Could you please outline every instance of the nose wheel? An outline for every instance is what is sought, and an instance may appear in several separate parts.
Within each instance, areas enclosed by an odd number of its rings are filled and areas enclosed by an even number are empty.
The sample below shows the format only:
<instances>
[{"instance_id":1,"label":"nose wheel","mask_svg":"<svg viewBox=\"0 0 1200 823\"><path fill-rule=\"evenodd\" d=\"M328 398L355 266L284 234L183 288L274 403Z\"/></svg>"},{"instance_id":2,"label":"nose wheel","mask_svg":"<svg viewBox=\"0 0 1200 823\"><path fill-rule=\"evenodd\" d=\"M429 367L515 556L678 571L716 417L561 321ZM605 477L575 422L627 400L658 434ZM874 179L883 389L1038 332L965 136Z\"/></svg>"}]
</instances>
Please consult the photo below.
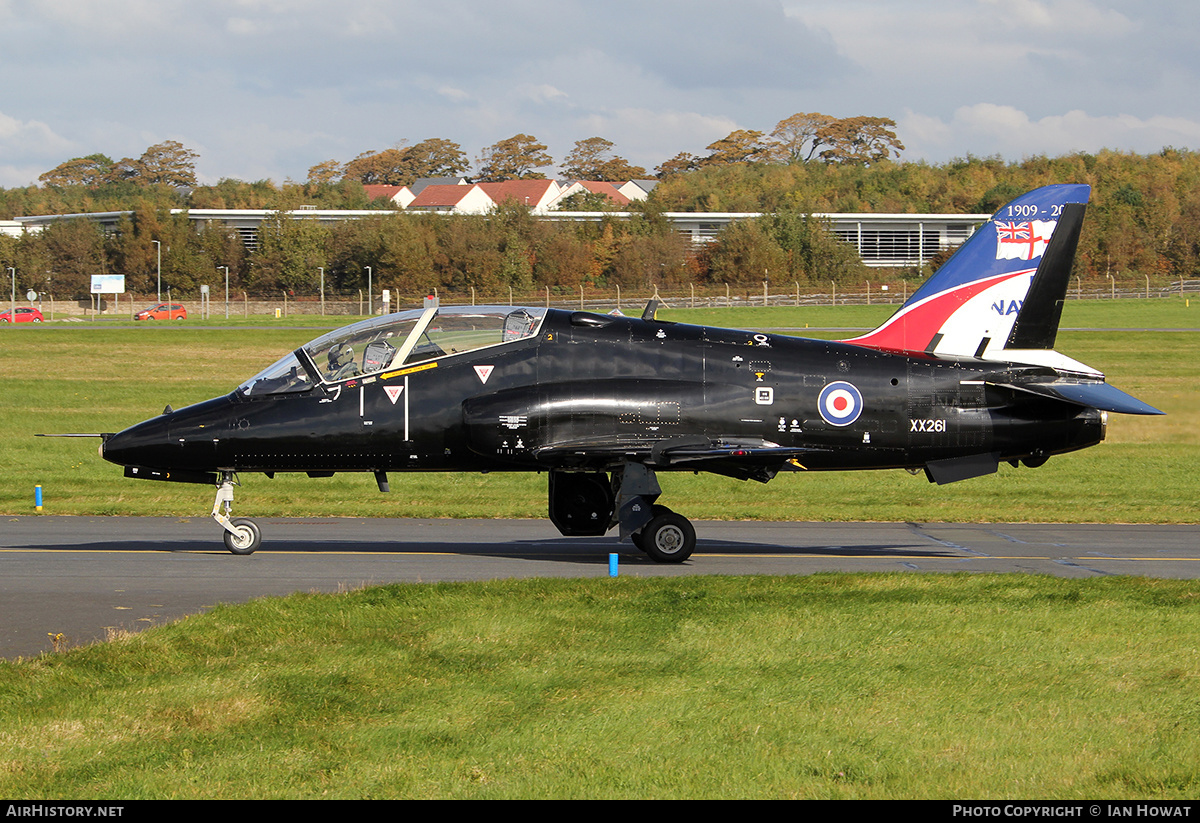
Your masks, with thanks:
<instances>
[{"instance_id":1,"label":"nose wheel","mask_svg":"<svg viewBox=\"0 0 1200 823\"><path fill-rule=\"evenodd\" d=\"M226 548L235 555L250 555L261 546L261 533L256 523L249 518L230 518L234 493L233 488L237 483L235 475L231 472L223 472L217 491L211 516L224 528L223 538Z\"/></svg>"},{"instance_id":2,"label":"nose wheel","mask_svg":"<svg viewBox=\"0 0 1200 823\"><path fill-rule=\"evenodd\" d=\"M246 518L237 518L230 521L229 528L224 532L223 537L225 545L230 552L236 555L250 555L261 545L261 534L256 522Z\"/></svg>"}]
</instances>

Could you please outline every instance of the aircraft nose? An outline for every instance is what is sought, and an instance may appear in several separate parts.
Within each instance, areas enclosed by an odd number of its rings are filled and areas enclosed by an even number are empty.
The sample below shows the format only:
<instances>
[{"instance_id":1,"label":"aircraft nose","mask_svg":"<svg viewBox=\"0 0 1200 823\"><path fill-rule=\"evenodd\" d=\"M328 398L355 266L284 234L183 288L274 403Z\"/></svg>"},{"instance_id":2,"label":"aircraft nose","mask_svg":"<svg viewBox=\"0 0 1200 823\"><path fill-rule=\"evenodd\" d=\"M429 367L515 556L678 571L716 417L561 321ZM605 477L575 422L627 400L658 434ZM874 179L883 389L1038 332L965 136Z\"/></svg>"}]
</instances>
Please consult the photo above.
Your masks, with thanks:
<instances>
[{"instance_id":1,"label":"aircraft nose","mask_svg":"<svg viewBox=\"0 0 1200 823\"><path fill-rule=\"evenodd\" d=\"M160 415L119 432L105 439L100 446L100 455L106 460L124 466L168 466L169 431L166 416Z\"/></svg>"}]
</instances>

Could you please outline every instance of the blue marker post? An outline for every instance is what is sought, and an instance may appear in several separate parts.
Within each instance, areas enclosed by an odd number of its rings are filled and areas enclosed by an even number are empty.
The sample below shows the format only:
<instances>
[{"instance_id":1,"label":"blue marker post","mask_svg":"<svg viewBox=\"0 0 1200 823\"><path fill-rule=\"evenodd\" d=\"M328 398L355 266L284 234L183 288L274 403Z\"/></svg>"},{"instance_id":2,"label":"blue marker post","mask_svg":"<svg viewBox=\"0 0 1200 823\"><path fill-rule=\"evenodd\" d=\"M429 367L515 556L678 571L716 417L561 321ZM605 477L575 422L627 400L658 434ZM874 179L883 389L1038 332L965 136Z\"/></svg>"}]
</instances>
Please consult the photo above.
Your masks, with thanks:
<instances>
[{"instance_id":1,"label":"blue marker post","mask_svg":"<svg viewBox=\"0 0 1200 823\"><path fill-rule=\"evenodd\" d=\"M618 576L618 553L609 553L609 576L614 578Z\"/></svg>"},{"instance_id":2,"label":"blue marker post","mask_svg":"<svg viewBox=\"0 0 1200 823\"><path fill-rule=\"evenodd\" d=\"M43 506L43 497L42 486L39 484L35 486L35 511L41 513Z\"/></svg>"}]
</instances>

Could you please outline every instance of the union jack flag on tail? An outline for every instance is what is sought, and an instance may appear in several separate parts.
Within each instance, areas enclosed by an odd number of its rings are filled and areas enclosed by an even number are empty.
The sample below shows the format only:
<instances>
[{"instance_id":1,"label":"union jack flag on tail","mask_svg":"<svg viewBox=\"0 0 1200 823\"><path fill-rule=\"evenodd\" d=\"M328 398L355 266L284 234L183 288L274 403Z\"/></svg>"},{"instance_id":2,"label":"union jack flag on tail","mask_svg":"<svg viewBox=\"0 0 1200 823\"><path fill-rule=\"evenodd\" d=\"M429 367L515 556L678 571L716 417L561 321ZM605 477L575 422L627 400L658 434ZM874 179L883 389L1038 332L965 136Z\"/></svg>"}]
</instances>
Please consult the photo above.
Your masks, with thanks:
<instances>
[{"instance_id":1,"label":"union jack flag on tail","mask_svg":"<svg viewBox=\"0 0 1200 823\"><path fill-rule=\"evenodd\" d=\"M995 221L997 236L996 259L1001 260L1013 259L1022 260L1032 260L1042 256L1057 224L1055 220L1044 221L1038 220L1019 222L1009 221Z\"/></svg>"}]
</instances>

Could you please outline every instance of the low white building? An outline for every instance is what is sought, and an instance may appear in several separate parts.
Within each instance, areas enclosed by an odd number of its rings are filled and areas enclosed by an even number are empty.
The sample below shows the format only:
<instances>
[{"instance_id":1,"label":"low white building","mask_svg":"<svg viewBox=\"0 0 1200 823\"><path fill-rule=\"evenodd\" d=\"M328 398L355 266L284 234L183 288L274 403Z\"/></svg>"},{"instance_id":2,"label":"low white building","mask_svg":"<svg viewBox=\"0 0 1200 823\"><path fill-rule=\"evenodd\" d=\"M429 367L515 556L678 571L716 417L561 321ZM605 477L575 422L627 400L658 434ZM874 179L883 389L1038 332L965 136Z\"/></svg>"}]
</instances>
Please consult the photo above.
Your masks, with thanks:
<instances>
[{"instance_id":1,"label":"low white building","mask_svg":"<svg viewBox=\"0 0 1200 823\"><path fill-rule=\"evenodd\" d=\"M944 250L956 247L992 216L987 214L895 214L825 213L812 216L826 222L837 236L855 247L864 263L872 267L909 267L919 265ZM457 214L487 214L497 204L482 186L502 184L436 185L425 186L405 211L434 211ZM186 214L196 223L218 223L237 231L248 250L257 249L259 225L277 213L271 210L196 209L171 211ZM714 241L722 229L731 222L759 217L759 213L666 212L662 215L697 246ZM12 232L4 228L5 233L37 232L54 221L88 218L110 231L127 212L93 213L20 217L5 223L14 224ZM291 217L329 223L385 215L398 215L396 210L332 210L300 209L287 213ZM598 222L607 219L627 219L629 212L575 212L553 211L529 202L542 219L559 221ZM535 186L524 193L531 198L543 188ZM424 207L415 206L424 197ZM514 181L550 183L554 181Z\"/></svg>"}]
</instances>

